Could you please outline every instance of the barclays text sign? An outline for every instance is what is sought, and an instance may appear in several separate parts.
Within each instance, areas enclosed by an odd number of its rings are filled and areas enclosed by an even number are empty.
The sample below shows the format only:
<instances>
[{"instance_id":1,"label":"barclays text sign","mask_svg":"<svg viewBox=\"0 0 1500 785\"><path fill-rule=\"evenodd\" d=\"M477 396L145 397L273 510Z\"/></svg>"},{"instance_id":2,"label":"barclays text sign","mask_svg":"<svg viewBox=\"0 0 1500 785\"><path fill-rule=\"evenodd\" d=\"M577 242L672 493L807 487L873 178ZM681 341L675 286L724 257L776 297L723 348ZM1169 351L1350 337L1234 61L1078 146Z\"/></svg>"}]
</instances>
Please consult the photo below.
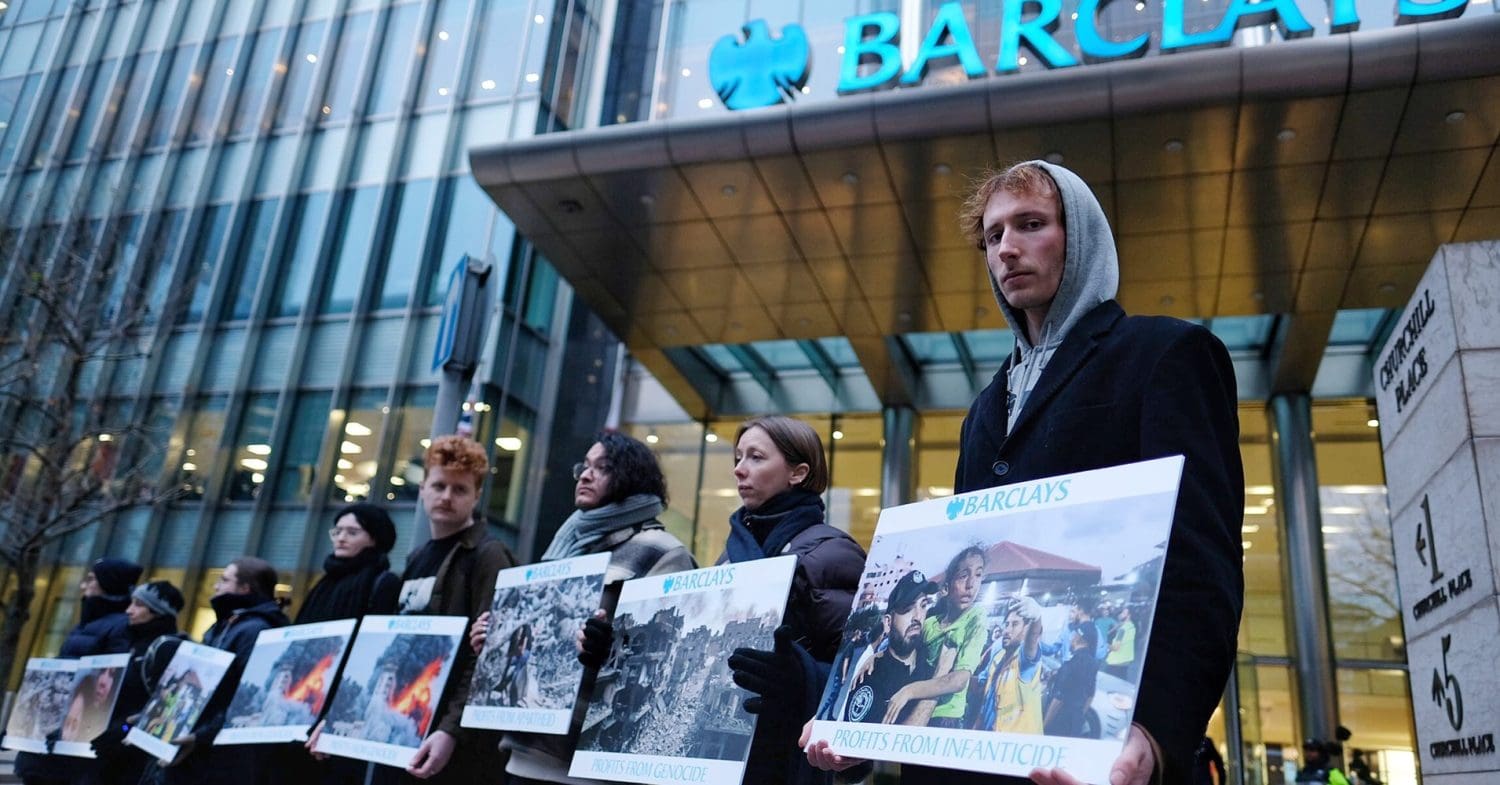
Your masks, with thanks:
<instances>
[{"instance_id":1,"label":"barclays text sign","mask_svg":"<svg viewBox=\"0 0 1500 785\"><path fill-rule=\"evenodd\" d=\"M1099 29L1099 13L1110 0L1077 0L1076 13L1070 14L1078 54L1061 45L1053 34L1065 12L1064 0L1005 0L1002 5L998 51L991 62L981 53L960 1L941 4L909 64L903 61L901 18L891 11L846 18L837 93L846 94L921 84L932 67L957 63L969 79L1019 71L1023 46L1049 69L1140 57L1148 51L1153 33L1146 32L1124 41L1112 39ZM806 34L800 25L788 24L776 38L764 20L753 20L743 27L744 38L724 36L715 44L710 57L710 78L725 107L739 110L793 101L810 75L811 59ZM1274 23L1286 39L1311 36L1315 30L1295 0L1231 0L1217 26L1190 33L1185 22L1187 0L1161 0L1163 7L1157 39L1162 53L1229 46L1237 29ZM1470 0L1395 0L1395 25L1460 17ZM1355 0L1328 0L1328 29L1334 33L1356 32L1362 24Z\"/></svg>"}]
</instances>

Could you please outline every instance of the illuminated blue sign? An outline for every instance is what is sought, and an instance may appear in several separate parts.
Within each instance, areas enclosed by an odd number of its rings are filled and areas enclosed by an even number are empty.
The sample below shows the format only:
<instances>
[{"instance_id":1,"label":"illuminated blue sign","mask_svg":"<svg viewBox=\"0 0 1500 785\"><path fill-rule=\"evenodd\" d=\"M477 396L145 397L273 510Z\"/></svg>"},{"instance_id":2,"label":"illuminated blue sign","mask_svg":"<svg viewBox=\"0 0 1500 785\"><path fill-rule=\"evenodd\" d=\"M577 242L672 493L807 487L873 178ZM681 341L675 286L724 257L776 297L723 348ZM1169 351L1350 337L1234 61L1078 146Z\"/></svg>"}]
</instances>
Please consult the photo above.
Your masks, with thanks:
<instances>
[{"instance_id":1,"label":"illuminated blue sign","mask_svg":"<svg viewBox=\"0 0 1500 785\"><path fill-rule=\"evenodd\" d=\"M716 92L727 108L734 110L770 106L793 100L806 83L810 72L811 52L805 31L800 25L790 24L784 27L779 38L773 38L766 21L757 19L749 22L742 29L744 41L732 35L723 36L716 42L709 55L709 77Z\"/></svg>"},{"instance_id":2,"label":"illuminated blue sign","mask_svg":"<svg viewBox=\"0 0 1500 785\"><path fill-rule=\"evenodd\" d=\"M989 73L959 1L940 5L910 64L902 62L900 17L894 12L878 12L847 18L837 91L840 95L922 83L932 66L956 62L969 79L983 78ZM770 106L792 101L808 82L812 53L803 27L789 23L775 39L764 19L745 23L742 38L727 34L714 45L709 58L709 80L726 107L733 110ZM1072 24L1079 57L1057 42L1053 35L1064 12L1064 0L1004 0L1000 22L1000 41L992 72L1002 74L1019 71L1023 44L1046 67L1059 68L1140 57L1148 51L1152 34L1143 33L1124 41L1107 38L1098 26L1099 11L1112 0L1078 0ZM1311 36L1314 30L1294 0L1231 0L1220 22L1212 29L1189 33L1184 26L1186 0L1163 0L1159 50L1164 53L1227 46L1240 28L1275 24L1285 39ZM1397 25L1462 16L1470 0L1397 0L1394 19ZM1328 0L1330 30L1334 33L1356 32L1361 25L1355 0Z\"/></svg>"}]
</instances>

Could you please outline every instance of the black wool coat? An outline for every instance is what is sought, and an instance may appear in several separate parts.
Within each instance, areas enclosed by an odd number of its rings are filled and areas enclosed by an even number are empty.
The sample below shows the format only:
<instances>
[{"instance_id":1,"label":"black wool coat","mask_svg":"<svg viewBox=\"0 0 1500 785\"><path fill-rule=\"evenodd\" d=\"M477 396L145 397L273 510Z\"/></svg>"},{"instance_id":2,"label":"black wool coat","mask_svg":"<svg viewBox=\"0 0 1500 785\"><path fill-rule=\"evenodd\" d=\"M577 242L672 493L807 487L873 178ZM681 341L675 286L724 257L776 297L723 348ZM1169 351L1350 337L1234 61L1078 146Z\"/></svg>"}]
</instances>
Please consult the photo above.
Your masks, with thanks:
<instances>
[{"instance_id":1,"label":"black wool coat","mask_svg":"<svg viewBox=\"0 0 1500 785\"><path fill-rule=\"evenodd\" d=\"M1186 782L1195 749L1222 694L1234 659L1243 597L1241 529L1244 499L1244 478L1238 439L1236 380L1227 349L1206 328L1166 317L1128 317L1112 299L1094 308L1074 326L1043 371L1011 433L1006 430L1007 363L977 398L963 423L955 485L957 493L1180 454L1186 459L1134 720L1160 745L1166 783ZM949 771L939 780L946 785L999 780Z\"/></svg>"}]
</instances>

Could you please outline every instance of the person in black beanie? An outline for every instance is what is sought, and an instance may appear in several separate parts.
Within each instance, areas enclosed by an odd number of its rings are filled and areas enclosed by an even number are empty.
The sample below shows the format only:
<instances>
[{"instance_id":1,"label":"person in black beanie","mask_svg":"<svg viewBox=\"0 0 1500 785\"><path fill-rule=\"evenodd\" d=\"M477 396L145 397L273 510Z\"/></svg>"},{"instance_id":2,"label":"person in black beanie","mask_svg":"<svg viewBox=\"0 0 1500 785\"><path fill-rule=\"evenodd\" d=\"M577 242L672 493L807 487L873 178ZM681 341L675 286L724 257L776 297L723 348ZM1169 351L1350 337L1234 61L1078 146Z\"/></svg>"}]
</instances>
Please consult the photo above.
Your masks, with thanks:
<instances>
[{"instance_id":1,"label":"person in black beanie","mask_svg":"<svg viewBox=\"0 0 1500 785\"><path fill-rule=\"evenodd\" d=\"M142 710L151 694L144 666L149 652L158 641L165 638L180 639L177 627L177 617L184 605L183 594L168 581L153 581L135 588L125 613L129 621L126 631L129 647L130 660L125 669L119 694L106 731L91 741L97 760L74 780L75 785L137 785L147 764L146 754L140 750L123 744L128 718Z\"/></svg>"},{"instance_id":2,"label":"person in black beanie","mask_svg":"<svg viewBox=\"0 0 1500 785\"><path fill-rule=\"evenodd\" d=\"M361 617L367 614L390 614L395 612L401 581L391 572L388 556L396 542L396 527L387 513L376 505L361 502L347 505L337 512L329 535L333 542L333 551L324 561L324 575L311 589L296 616L296 624L303 624Z\"/></svg>"},{"instance_id":3,"label":"person in black beanie","mask_svg":"<svg viewBox=\"0 0 1500 785\"><path fill-rule=\"evenodd\" d=\"M394 614L402 580L390 570L388 555L396 543L396 527L384 509L372 504L360 502L342 507L334 516L334 526L328 531L334 548L324 562L325 575L312 587L297 614L295 624L306 624L362 617L368 614ZM276 748L277 769L291 782L315 782L324 785L356 785L364 780L366 764L349 759L310 754L313 741L302 744ZM331 683L338 683L337 673Z\"/></svg>"},{"instance_id":4,"label":"person in black beanie","mask_svg":"<svg viewBox=\"0 0 1500 785\"><path fill-rule=\"evenodd\" d=\"M101 558L92 565L80 583L81 603L79 622L65 637L58 654L59 658L74 659L89 656L123 653L128 649L126 609L133 583L139 578L143 570L141 566L125 559ZM15 771L25 785L64 785L78 777L79 759L22 752L18 754L15 763Z\"/></svg>"}]
</instances>

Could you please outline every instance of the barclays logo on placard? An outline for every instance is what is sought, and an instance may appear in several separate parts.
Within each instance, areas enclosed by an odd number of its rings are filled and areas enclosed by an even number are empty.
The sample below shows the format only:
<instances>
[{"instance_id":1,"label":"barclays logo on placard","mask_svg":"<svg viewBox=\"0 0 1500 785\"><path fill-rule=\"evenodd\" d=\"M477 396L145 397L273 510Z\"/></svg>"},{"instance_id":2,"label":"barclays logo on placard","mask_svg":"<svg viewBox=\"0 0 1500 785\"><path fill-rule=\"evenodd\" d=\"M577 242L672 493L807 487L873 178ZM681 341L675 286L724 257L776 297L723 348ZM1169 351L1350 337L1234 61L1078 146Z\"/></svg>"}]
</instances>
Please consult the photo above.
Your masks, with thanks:
<instances>
[{"instance_id":1,"label":"barclays logo on placard","mask_svg":"<svg viewBox=\"0 0 1500 785\"><path fill-rule=\"evenodd\" d=\"M570 574L573 565L566 563L547 564L535 565L526 569L524 575L526 582L564 577Z\"/></svg>"},{"instance_id":2,"label":"barclays logo on placard","mask_svg":"<svg viewBox=\"0 0 1500 785\"><path fill-rule=\"evenodd\" d=\"M733 584L735 575L735 568L731 566L721 568L676 574L665 577L663 581L663 595L686 591L720 587L726 587Z\"/></svg>"},{"instance_id":3,"label":"barclays logo on placard","mask_svg":"<svg viewBox=\"0 0 1500 785\"><path fill-rule=\"evenodd\" d=\"M766 20L757 19L748 22L742 27L743 40L734 35L725 35L716 42L709 55L709 78L714 89L727 108L737 110L771 106L792 101L806 85L811 69L811 51L807 35L800 24L789 24L783 27L780 36L773 38Z\"/></svg>"}]
</instances>

